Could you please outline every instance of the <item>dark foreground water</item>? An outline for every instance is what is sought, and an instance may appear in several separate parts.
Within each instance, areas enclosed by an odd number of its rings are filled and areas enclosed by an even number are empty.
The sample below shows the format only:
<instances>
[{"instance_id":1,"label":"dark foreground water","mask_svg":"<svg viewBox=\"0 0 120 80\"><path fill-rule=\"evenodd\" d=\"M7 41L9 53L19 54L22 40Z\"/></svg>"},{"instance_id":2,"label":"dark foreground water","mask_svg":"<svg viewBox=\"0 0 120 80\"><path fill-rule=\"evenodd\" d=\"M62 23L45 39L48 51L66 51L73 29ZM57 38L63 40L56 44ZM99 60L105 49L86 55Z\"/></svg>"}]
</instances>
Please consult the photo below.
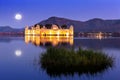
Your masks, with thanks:
<instances>
[{"instance_id":1,"label":"dark foreground water","mask_svg":"<svg viewBox=\"0 0 120 80\"><path fill-rule=\"evenodd\" d=\"M74 73L73 75L61 74L61 76L52 76L46 72L47 71L42 69L40 64L38 64L39 56L40 56L42 52L44 52L46 48L46 44L45 43L41 43L41 46L34 46L37 44L32 43L28 43L26 44L23 37L0 37L0 80L120 80L120 38L108 38L99 40L99 39L81 38L74 38L73 42L73 46L77 49L79 46L85 49L87 48L92 49L99 51L102 51L109 55L114 57L115 58L114 62L114 66L112 68L108 68L108 69L102 72L98 72L97 74L92 75L84 73L80 74ZM72 46L68 43L63 43L58 45L59 46L71 47ZM47 45L47 46L51 46L49 42ZM54 44L56 44L55 42Z\"/></svg>"}]
</instances>

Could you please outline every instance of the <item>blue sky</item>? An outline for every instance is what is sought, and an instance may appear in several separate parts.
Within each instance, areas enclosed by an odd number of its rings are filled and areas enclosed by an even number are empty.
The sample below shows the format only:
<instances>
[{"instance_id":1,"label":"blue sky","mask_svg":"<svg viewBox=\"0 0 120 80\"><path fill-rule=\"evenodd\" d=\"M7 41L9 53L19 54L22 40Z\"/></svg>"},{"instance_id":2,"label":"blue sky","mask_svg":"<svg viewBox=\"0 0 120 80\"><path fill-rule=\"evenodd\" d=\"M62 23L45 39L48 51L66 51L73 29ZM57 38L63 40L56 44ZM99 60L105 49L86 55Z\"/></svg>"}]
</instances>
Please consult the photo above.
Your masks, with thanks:
<instances>
[{"instance_id":1,"label":"blue sky","mask_svg":"<svg viewBox=\"0 0 120 80\"><path fill-rule=\"evenodd\" d=\"M75 20L84 21L94 18L111 19L120 19L120 0L0 0L0 26L4 26L8 25L15 28L22 28L26 26L27 25L32 25L41 21L42 20L46 19L52 16L62 17L71 19ZM22 20L18 21L14 19L14 17L16 13L19 13L23 15L23 16Z\"/></svg>"}]
</instances>

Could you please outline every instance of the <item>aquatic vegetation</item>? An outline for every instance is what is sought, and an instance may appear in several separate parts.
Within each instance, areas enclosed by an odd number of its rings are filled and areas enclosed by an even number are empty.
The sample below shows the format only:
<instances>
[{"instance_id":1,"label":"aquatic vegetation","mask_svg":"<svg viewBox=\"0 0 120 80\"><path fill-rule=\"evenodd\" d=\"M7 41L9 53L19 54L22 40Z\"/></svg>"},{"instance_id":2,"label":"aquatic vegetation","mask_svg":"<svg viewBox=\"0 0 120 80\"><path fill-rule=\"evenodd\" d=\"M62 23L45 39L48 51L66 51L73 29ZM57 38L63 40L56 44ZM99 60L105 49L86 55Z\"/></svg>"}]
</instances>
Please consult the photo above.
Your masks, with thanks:
<instances>
[{"instance_id":1,"label":"aquatic vegetation","mask_svg":"<svg viewBox=\"0 0 120 80\"><path fill-rule=\"evenodd\" d=\"M83 74L83 73L88 74L94 74L102 72L113 65L113 57L111 57L104 53L100 52L96 52L92 50L83 50L80 48L76 51L74 51L73 47L72 49L60 48L59 48L52 47L48 48L46 52L41 55L39 62L40 63L42 68L46 70L47 73L51 76L59 76L63 74L65 75L69 75L69 74L73 75L74 73Z\"/></svg>"}]
</instances>

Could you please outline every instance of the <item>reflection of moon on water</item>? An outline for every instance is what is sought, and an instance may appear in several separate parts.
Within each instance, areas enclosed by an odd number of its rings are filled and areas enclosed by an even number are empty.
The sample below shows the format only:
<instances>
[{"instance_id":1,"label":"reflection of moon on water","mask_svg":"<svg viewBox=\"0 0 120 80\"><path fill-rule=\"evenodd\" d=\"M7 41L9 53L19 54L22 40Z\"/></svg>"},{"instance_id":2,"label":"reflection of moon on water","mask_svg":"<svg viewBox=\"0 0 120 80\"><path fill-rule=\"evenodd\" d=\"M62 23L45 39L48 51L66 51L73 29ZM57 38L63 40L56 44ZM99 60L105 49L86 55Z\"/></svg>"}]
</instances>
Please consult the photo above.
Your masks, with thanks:
<instances>
[{"instance_id":1,"label":"reflection of moon on water","mask_svg":"<svg viewBox=\"0 0 120 80\"><path fill-rule=\"evenodd\" d=\"M22 55L22 51L20 50L16 50L15 53L15 55L19 57L20 56Z\"/></svg>"}]
</instances>

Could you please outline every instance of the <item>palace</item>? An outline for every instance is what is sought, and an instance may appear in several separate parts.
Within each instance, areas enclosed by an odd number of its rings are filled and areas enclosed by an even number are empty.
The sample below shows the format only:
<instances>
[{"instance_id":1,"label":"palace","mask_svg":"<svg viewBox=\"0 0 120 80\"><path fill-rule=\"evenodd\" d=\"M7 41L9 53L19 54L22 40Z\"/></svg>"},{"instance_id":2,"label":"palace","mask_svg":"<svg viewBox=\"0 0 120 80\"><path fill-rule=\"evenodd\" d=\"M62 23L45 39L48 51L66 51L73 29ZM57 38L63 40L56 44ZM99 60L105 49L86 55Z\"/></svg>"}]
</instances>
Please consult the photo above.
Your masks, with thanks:
<instances>
[{"instance_id":1,"label":"palace","mask_svg":"<svg viewBox=\"0 0 120 80\"><path fill-rule=\"evenodd\" d=\"M47 29L44 25L41 29L40 26L41 25L37 25L32 27L31 28L30 30L27 26L25 29L25 36L73 36L73 32L74 34L73 30L73 26L69 26L71 27L68 29L62 29L60 26L60 28L56 25L52 25L51 29Z\"/></svg>"}]
</instances>

